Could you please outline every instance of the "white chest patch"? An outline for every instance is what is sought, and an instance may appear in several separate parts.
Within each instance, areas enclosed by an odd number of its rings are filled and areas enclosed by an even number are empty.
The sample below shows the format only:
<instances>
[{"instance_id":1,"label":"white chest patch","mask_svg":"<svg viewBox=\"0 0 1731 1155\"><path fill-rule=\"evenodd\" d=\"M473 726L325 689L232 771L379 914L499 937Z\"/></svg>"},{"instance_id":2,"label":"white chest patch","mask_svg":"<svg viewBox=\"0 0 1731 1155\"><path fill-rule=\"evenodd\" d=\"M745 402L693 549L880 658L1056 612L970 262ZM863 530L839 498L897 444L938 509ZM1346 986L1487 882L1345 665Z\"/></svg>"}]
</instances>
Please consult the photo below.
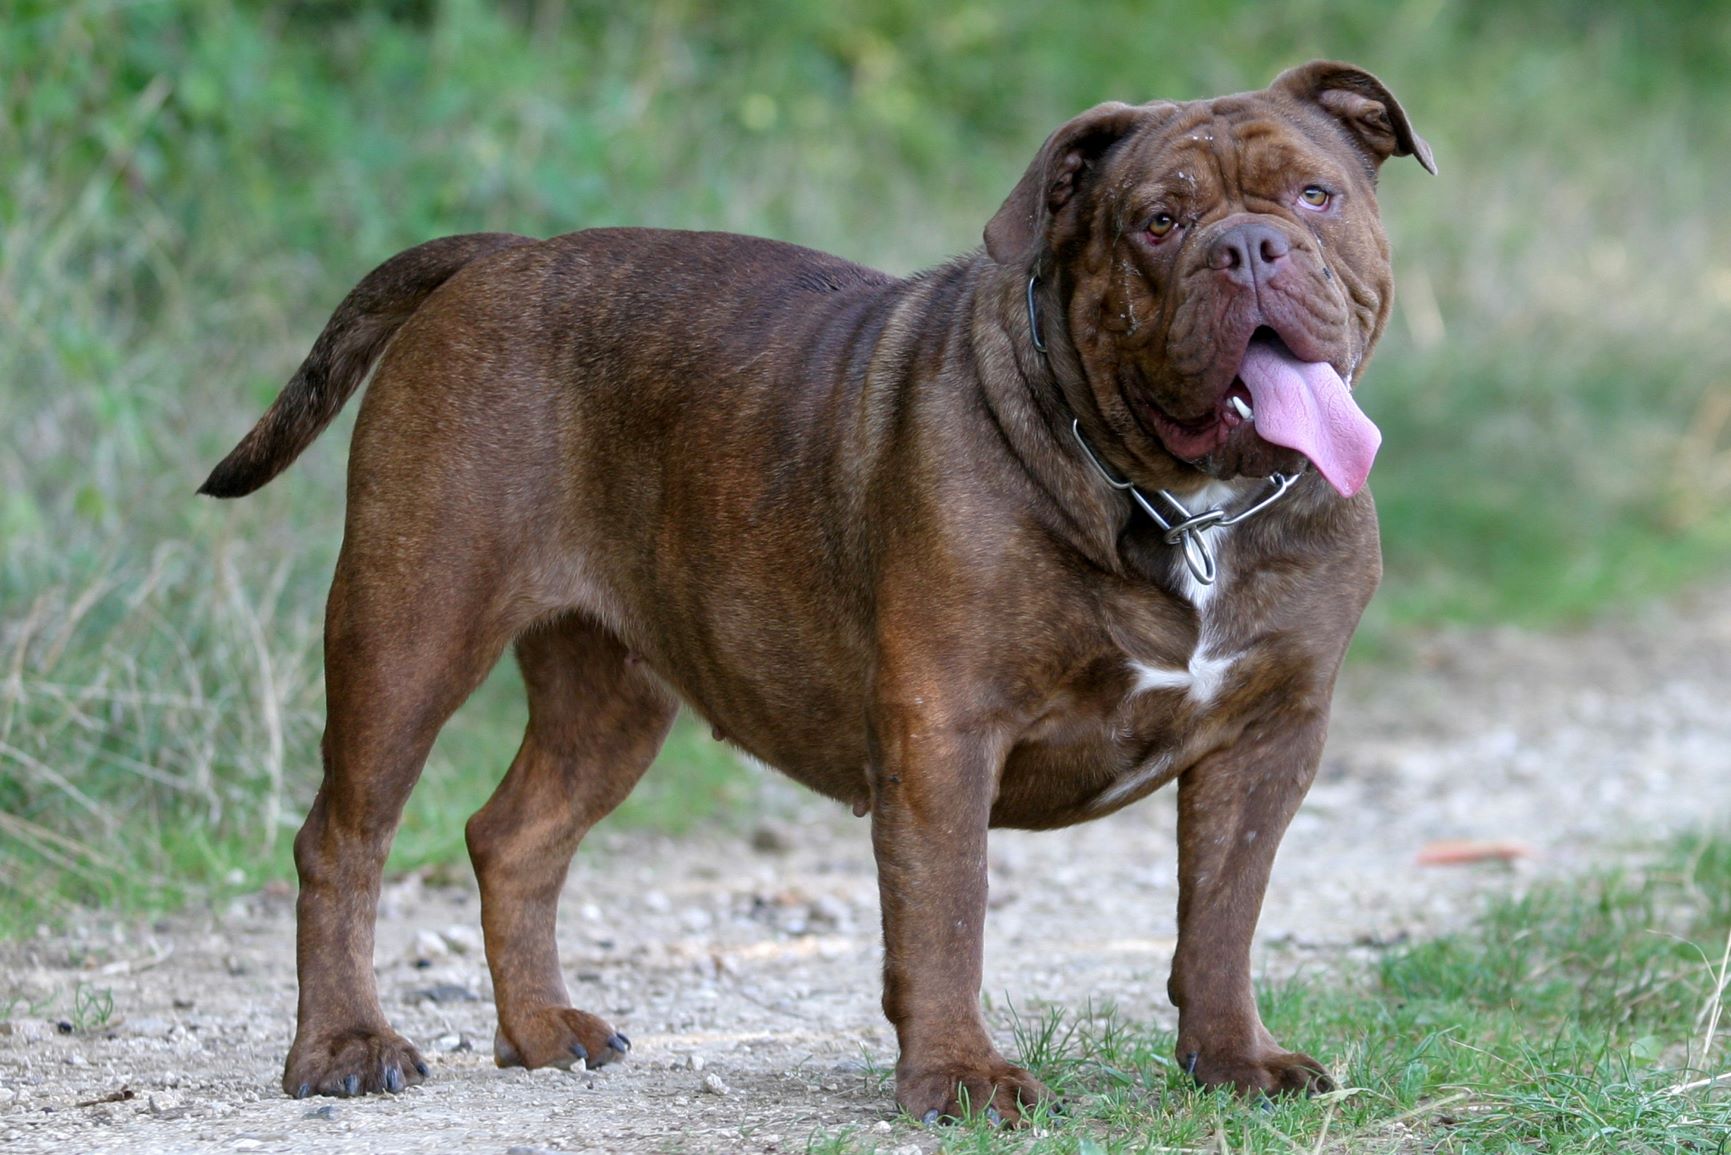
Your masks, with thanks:
<instances>
[{"instance_id":1,"label":"white chest patch","mask_svg":"<svg viewBox=\"0 0 1731 1155\"><path fill-rule=\"evenodd\" d=\"M1132 693L1137 694L1155 690L1181 690L1200 704L1207 704L1216 696L1228 677L1239 655L1215 655L1205 645L1198 648L1186 668L1165 668L1131 660L1130 665L1136 680Z\"/></svg>"},{"instance_id":2,"label":"white chest patch","mask_svg":"<svg viewBox=\"0 0 1731 1155\"><path fill-rule=\"evenodd\" d=\"M1213 549L1213 565L1215 569L1213 576L1213 585L1202 585L1189 570L1189 566L1179 563L1179 592L1189 604L1196 606L1196 613L1208 613L1208 606L1225 575L1220 572L1220 547L1226 544L1226 535L1232 530L1216 530L1208 536Z\"/></svg>"}]
</instances>

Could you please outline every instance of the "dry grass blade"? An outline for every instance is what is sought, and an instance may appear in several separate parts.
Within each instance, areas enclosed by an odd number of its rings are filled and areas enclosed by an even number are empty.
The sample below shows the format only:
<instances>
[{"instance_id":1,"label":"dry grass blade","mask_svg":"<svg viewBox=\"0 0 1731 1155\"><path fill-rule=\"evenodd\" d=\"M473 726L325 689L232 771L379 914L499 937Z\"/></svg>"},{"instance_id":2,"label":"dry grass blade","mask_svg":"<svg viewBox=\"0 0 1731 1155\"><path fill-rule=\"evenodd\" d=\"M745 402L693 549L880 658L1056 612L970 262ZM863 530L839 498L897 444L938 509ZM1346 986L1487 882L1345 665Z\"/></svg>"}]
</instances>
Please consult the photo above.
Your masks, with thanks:
<instances>
[{"instance_id":1,"label":"dry grass blade","mask_svg":"<svg viewBox=\"0 0 1731 1155\"><path fill-rule=\"evenodd\" d=\"M1316 1140L1311 1151L1311 1155L1320 1155L1324 1148L1330 1128L1337 1106L1338 1100L1329 1102Z\"/></svg>"},{"instance_id":2,"label":"dry grass blade","mask_svg":"<svg viewBox=\"0 0 1731 1155\"><path fill-rule=\"evenodd\" d=\"M1705 1023L1700 1049L1699 1061L1703 1066L1709 1061L1722 1015L1727 986L1731 981L1731 932L1727 932L1725 947L1717 968L1709 967L1709 974L1713 980L1710 992L1697 1017L1697 1021ZM1723 1073L1679 1084L1668 1089L1667 1094L1678 1095L1697 1090L1714 1087L1731 1073Z\"/></svg>"},{"instance_id":3,"label":"dry grass blade","mask_svg":"<svg viewBox=\"0 0 1731 1155\"><path fill-rule=\"evenodd\" d=\"M0 811L0 830L9 833L21 843L31 846L35 851L65 871L100 882L121 869L120 865L103 855L88 844L61 834L23 818Z\"/></svg>"},{"instance_id":4,"label":"dry grass blade","mask_svg":"<svg viewBox=\"0 0 1731 1155\"><path fill-rule=\"evenodd\" d=\"M266 740L264 754L267 788L262 799L262 823L266 850L275 845L281 821L285 748L282 714L274 662L263 626L229 565L224 562L222 579L227 588L230 603L241 623L251 647L257 675L257 697Z\"/></svg>"},{"instance_id":5,"label":"dry grass blade","mask_svg":"<svg viewBox=\"0 0 1731 1155\"><path fill-rule=\"evenodd\" d=\"M29 773L53 787L106 827L112 827L114 823L112 816L90 796L53 767L24 751L0 741L0 761L10 760Z\"/></svg>"},{"instance_id":6,"label":"dry grass blade","mask_svg":"<svg viewBox=\"0 0 1731 1155\"><path fill-rule=\"evenodd\" d=\"M1721 1083L1731 1079L1731 1072L1723 1072L1717 1075L1695 1080L1668 1088L1664 1093L1668 1095L1675 1096L1702 1089L1715 1088Z\"/></svg>"},{"instance_id":7,"label":"dry grass blade","mask_svg":"<svg viewBox=\"0 0 1731 1155\"><path fill-rule=\"evenodd\" d=\"M1704 1063L1710 1056L1717 1029L1721 1018L1728 981L1731 981L1731 932L1728 932L1725 946L1720 963L1714 976L1713 988L1702 1012L1702 1017L1706 1019L1706 1026L1701 1049L1701 1059Z\"/></svg>"},{"instance_id":8,"label":"dry grass blade","mask_svg":"<svg viewBox=\"0 0 1731 1155\"><path fill-rule=\"evenodd\" d=\"M1387 1127L1411 1121L1472 1097L1472 1093L1468 1091L1461 1091L1413 1108L1387 1121Z\"/></svg>"},{"instance_id":9,"label":"dry grass blade","mask_svg":"<svg viewBox=\"0 0 1731 1155\"><path fill-rule=\"evenodd\" d=\"M1671 479L1673 520L1680 526L1689 526L1704 519L1721 506L1724 498L1731 494L1731 445L1724 444L1731 433L1731 383L1708 389L1678 440Z\"/></svg>"}]
</instances>

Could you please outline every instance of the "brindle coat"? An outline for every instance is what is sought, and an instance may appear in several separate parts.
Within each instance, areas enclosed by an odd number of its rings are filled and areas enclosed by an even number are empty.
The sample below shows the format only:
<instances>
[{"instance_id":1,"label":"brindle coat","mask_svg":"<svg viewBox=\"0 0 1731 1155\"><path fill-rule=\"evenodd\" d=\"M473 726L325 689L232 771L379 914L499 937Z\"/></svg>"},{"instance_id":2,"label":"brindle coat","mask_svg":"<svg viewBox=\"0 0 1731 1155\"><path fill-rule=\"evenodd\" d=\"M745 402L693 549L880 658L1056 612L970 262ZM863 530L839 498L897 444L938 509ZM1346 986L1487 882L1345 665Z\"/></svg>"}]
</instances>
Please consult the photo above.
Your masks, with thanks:
<instances>
[{"instance_id":1,"label":"brindle coat","mask_svg":"<svg viewBox=\"0 0 1731 1155\"><path fill-rule=\"evenodd\" d=\"M1073 415L1111 468L1142 486L1236 509L1301 460L1241 427L1201 459L1182 461L1165 446L1174 422L1207 421L1256 328L1272 328L1298 356L1360 374L1390 312L1392 279L1373 189L1385 157L1430 154L1389 91L1362 70L1320 61L1282 75L1269 90L1196 103L1098 106L1055 131L986 231L986 248L905 280L792 245L732 235L611 229L538 240L490 233L433 240L390 259L349 294L282 395L203 487L221 498L249 493L289 465L379 362L353 437L345 535L327 611L324 780L298 839L300 1020L282 1084L293 1095L395 1091L427 1073L419 1054L384 1018L372 977L373 927L382 865L405 800L441 725L513 643L530 697L530 726L503 783L467 826L497 1002L500 1065L605 1064L630 1046L607 1022L570 1006L555 947L555 908L582 834L623 799L652 760L683 700L746 752L871 817L886 940L883 1006L900 1039L896 1100L916 1118L959 1113L959 1096L1012 1122L1050 1092L994 1048L979 1005L988 827L1055 827L1107 814L1176 779L1179 785L1179 930L1169 993L1180 1011L1178 1054L1202 1083L1279 1092L1327 1085L1322 1065L1275 1043L1252 999L1249 947L1277 844L1316 770L1338 663L1381 569L1370 496L1342 499L1310 472L1276 508L1216 537L1221 580L1199 587L1155 528L1087 464L1069 430ZM1246 221L1278 237L1247 263L1227 251ZM1048 355L1035 350L1025 290L1033 273ZM1301 211L1295 199L1310 184L1332 192L1326 212ZM1156 212L1176 222L1163 238L1147 231Z\"/></svg>"}]
</instances>

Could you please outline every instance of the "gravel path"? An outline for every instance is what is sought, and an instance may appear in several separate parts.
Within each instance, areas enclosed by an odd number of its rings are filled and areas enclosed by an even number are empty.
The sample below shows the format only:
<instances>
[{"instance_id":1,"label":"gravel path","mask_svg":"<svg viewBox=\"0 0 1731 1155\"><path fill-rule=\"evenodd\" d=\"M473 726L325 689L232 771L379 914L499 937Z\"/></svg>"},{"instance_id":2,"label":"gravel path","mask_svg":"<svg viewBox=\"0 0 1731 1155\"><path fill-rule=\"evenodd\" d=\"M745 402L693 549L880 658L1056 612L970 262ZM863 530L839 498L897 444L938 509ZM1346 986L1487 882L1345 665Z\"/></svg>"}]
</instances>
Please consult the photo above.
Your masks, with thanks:
<instances>
[{"instance_id":1,"label":"gravel path","mask_svg":"<svg viewBox=\"0 0 1731 1155\"><path fill-rule=\"evenodd\" d=\"M886 1073L894 1061L893 1037L878 1008L878 914L866 823L767 778L753 819L677 842L653 835L598 833L579 855L563 908L562 953L577 1003L613 1019L636 1044L630 1062L596 1073L499 1071L491 1064L492 1010L472 885L400 880L387 886L376 956L382 997L396 1024L429 1055L433 1077L395 1099L290 1101L276 1089L294 1010L292 896L285 890L146 925L91 922L67 934L0 946L0 998L47 999L68 1016L76 989L113 992L112 1018L69 1034L20 1007L0 1027L0 1151L652 1151L802 1152L813 1130L853 1126L886 1151L930 1151L936 1139L896 1121ZM1257 963L1265 975L1329 965L1461 921L1483 894L1515 887L1539 872L1577 870L1674 828L1723 818L1731 795L1731 587L1720 586L1584 633L1562 636L1503 630L1443 636L1423 643L1406 671L1348 670L1320 780L1283 846L1261 926ZM1025 1009L1111 1002L1129 1017L1171 1024L1164 986L1175 927L1173 800L1170 791L1101 822L1050 834L994 834L986 990ZM1414 855L1438 839L1518 840L1534 853L1510 865L1418 866Z\"/></svg>"}]
</instances>

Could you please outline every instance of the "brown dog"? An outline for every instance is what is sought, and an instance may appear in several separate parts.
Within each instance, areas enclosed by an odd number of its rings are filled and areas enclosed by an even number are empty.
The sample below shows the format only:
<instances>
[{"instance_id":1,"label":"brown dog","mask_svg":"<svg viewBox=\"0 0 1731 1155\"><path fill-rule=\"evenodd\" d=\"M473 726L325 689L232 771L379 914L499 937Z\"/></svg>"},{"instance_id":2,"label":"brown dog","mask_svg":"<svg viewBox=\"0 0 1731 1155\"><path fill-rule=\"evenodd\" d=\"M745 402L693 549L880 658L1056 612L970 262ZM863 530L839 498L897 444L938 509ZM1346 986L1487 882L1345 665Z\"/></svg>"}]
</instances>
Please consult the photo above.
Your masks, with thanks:
<instances>
[{"instance_id":1,"label":"brown dog","mask_svg":"<svg viewBox=\"0 0 1731 1155\"><path fill-rule=\"evenodd\" d=\"M1377 438L1348 392L1386 324L1393 281L1373 190L1383 159L1430 153L1384 85L1357 68L1320 61L1284 74L1266 91L1186 104L1100 105L1056 130L985 231L986 248L907 280L787 244L730 235L603 229L539 241L499 233L443 238L394 256L350 292L281 396L202 488L222 498L250 493L295 460L382 356L353 437L345 537L327 610L324 780L298 840L300 1019L282 1084L293 1095L395 1091L427 1073L419 1054L384 1018L372 977L373 919L386 849L435 733L513 642L531 700L528 733L497 793L467 825L497 1003L500 1065L602 1065L630 1046L611 1025L570 1005L555 949L554 920L568 862L585 832L625 797L653 758L682 699L750 754L871 818L885 930L884 1010L898 1031L897 1102L918 1119L988 1109L1010 1123L1051 1093L995 1050L979 1009L988 827L1052 828L1107 814L1176 779L1179 784L1179 939L1170 982L1182 1061L1200 1082L1278 1093L1328 1085L1322 1066L1272 1039L1253 1002L1248 950L1278 842L1315 773L1339 660L1381 572L1375 513L1362 485Z\"/></svg>"}]
</instances>

